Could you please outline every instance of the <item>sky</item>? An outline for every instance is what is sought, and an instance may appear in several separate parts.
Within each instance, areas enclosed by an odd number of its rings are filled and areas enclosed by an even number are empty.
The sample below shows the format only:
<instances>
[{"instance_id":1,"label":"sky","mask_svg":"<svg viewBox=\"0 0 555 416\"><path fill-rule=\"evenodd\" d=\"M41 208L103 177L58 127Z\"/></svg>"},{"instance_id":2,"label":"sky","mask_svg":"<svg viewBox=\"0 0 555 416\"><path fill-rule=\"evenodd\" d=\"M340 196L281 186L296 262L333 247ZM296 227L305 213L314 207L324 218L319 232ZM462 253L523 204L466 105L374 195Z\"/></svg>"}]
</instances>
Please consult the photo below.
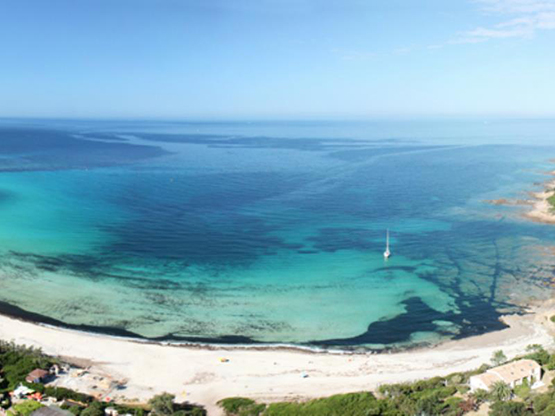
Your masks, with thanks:
<instances>
[{"instance_id":1,"label":"sky","mask_svg":"<svg viewBox=\"0 0 555 416\"><path fill-rule=\"evenodd\" d=\"M0 0L0 117L216 119L390 118L449 117L555 117L555 0Z\"/></svg>"}]
</instances>

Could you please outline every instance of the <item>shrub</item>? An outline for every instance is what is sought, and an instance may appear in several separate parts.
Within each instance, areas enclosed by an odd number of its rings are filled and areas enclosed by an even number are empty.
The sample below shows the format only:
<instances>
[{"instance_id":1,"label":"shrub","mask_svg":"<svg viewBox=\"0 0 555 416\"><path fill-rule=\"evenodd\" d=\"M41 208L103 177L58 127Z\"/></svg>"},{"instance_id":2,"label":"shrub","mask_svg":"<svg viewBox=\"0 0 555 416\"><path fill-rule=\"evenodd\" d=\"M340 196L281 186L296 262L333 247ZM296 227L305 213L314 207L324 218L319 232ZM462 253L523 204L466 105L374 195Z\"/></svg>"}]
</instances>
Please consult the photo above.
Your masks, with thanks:
<instances>
[{"instance_id":1,"label":"shrub","mask_svg":"<svg viewBox=\"0 0 555 416\"><path fill-rule=\"evenodd\" d=\"M88 395L76 392L72 390L61 387L51 387L47 386L44 390L44 394L55 398L58 400L68 399L83 403L90 403L93 401L93 397Z\"/></svg>"},{"instance_id":2,"label":"shrub","mask_svg":"<svg viewBox=\"0 0 555 416\"><path fill-rule=\"evenodd\" d=\"M516 402L497 402L492 405L489 415L492 416L526 416L531 414L524 403Z\"/></svg>"},{"instance_id":3,"label":"shrub","mask_svg":"<svg viewBox=\"0 0 555 416\"><path fill-rule=\"evenodd\" d=\"M488 400L489 393L485 390L481 389L478 389L472 393L471 397L473 397L477 403L478 404L480 404Z\"/></svg>"},{"instance_id":4,"label":"shrub","mask_svg":"<svg viewBox=\"0 0 555 416\"><path fill-rule=\"evenodd\" d=\"M527 384L521 384L523 385L516 386L514 390L515 395L524 400L526 400L530 398L531 393L531 389L529 385Z\"/></svg>"},{"instance_id":5,"label":"shrub","mask_svg":"<svg viewBox=\"0 0 555 416\"><path fill-rule=\"evenodd\" d=\"M102 416L104 415L104 411L105 405L100 402L93 402L86 408L81 411L81 416Z\"/></svg>"},{"instance_id":6,"label":"shrub","mask_svg":"<svg viewBox=\"0 0 555 416\"><path fill-rule=\"evenodd\" d=\"M498 350L494 352L492 356L491 361L495 366L498 366L506 362L507 361L507 357L506 356L503 352L502 350Z\"/></svg>"},{"instance_id":7,"label":"shrub","mask_svg":"<svg viewBox=\"0 0 555 416\"><path fill-rule=\"evenodd\" d=\"M218 403L223 409L227 414L232 415L238 414L242 410L256 405L256 402L253 400L244 398L236 397L231 398L227 398L220 401Z\"/></svg>"},{"instance_id":8,"label":"shrub","mask_svg":"<svg viewBox=\"0 0 555 416\"><path fill-rule=\"evenodd\" d=\"M175 410L175 406L174 402L175 396L168 393L164 393L159 395L155 396L151 399L150 398L149 404L152 409L152 413L159 416L171 416Z\"/></svg>"},{"instance_id":9,"label":"shrub","mask_svg":"<svg viewBox=\"0 0 555 416\"><path fill-rule=\"evenodd\" d=\"M527 346L527 350L532 353L526 355L524 358L530 359L535 361L542 366L548 364L551 358L550 354L540 345L535 344Z\"/></svg>"}]
</instances>

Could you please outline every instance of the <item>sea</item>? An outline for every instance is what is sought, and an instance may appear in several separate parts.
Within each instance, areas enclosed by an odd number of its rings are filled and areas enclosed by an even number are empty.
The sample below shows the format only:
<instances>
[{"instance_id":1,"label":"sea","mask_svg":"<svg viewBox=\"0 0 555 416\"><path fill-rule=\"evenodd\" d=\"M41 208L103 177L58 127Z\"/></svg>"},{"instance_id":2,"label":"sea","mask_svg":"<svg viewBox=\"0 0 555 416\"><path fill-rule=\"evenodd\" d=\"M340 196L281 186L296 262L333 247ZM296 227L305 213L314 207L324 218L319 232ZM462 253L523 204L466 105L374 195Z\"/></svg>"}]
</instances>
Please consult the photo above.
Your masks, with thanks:
<instances>
[{"instance_id":1,"label":"sea","mask_svg":"<svg viewBox=\"0 0 555 416\"><path fill-rule=\"evenodd\" d=\"M357 350L400 349L439 343L505 328L499 317L507 313L526 313L526 304L551 297L555 266L555 226L532 222L523 217L527 205L496 205L487 201L500 199L525 200L531 191L542 190L555 166L555 120L475 119L336 121L195 121L1 119L0 124L0 313L25 319L90 332L168 342L243 345L291 345L300 347ZM387 229L390 234L391 258L384 259Z\"/></svg>"}]
</instances>

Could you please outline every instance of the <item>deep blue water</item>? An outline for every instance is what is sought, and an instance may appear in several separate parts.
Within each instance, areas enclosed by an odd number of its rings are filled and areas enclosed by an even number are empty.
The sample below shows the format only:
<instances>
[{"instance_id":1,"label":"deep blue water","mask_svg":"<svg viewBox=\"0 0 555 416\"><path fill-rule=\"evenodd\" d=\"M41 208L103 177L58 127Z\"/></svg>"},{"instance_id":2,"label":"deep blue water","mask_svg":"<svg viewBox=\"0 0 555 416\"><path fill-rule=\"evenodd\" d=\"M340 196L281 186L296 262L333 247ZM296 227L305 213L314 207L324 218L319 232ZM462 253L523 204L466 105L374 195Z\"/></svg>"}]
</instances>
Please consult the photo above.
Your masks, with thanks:
<instances>
[{"instance_id":1,"label":"deep blue water","mask_svg":"<svg viewBox=\"0 0 555 416\"><path fill-rule=\"evenodd\" d=\"M113 333L161 339L240 343L255 342L342 346L407 346L501 329L499 314L519 310L523 301L551 296L554 234L551 226L529 222L520 216L526 207L494 206L483 201L500 198L526 198L526 192L541 188L555 154L555 121L539 120L368 122L186 122L23 120L0 121L0 310L38 320ZM391 230L393 258L383 260L386 228Z\"/></svg>"}]
</instances>

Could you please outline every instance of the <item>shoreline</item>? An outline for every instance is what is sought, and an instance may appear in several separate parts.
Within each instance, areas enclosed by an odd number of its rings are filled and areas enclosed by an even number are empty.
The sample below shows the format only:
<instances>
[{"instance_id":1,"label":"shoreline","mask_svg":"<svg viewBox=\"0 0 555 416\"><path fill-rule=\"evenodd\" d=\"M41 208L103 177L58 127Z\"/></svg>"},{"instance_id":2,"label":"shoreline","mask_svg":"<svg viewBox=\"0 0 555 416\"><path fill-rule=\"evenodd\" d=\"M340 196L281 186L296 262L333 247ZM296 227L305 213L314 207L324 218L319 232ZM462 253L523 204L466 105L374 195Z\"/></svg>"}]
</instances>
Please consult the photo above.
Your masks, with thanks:
<instances>
[{"instance_id":1,"label":"shoreline","mask_svg":"<svg viewBox=\"0 0 555 416\"><path fill-rule=\"evenodd\" d=\"M532 192L531 195L533 197L532 206L532 210L524 215L529 219L538 222L550 224L555 224L555 207L547 200L555 195L555 178L544 182L544 190L540 192ZM549 175L555 176L555 171L551 171Z\"/></svg>"},{"instance_id":2,"label":"shoreline","mask_svg":"<svg viewBox=\"0 0 555 416\"><path fill-rule=\"evenodd\" d=\"M509 358L524 353L528 344L543 344L546 348L554 346L555 325L549 319L555 312L555 299L531 307L529 313L504 316L502 320L509 326L505 329L442 343L438 345L396 352L382 353L306 349L286 346L258 346L234 347L215 345L188 345L146 341L85 332L39 324L0 315L0 339L41 348L48 355L71 358L91 363L89 371L128 380L127 387L114 398L121 401L145 401L154 395L166 391L176 395L177 399L205 406L210 416L222 414L216 403L223 398L237 396L268 401L307 399L342 393L373 390L382 384L410 381L475 369L489 361L494 351L502 349ZM220 358L226 358L229 362L222 362Z\"/></svg>"},{"instance_id":3,"label":"shoreline","mask_svg":"<svg viewBox=\"0 0 555 416\"><path fill-rule=\"evenodd\" d=\"M524 218L532 221L545 224L555 224L555 207L547 200L550 198L555 196L555 179L551 179L544 182L543 183L544 190L538 192L528 191L529 199L511 199L503 198L491 200L485 200L482 202L496 206L520 206L530 207L528 211L521 214ZM554 177L555 175L555 169L554 171L547 172L544 174ZM549 162L555 163L555 159Z\"/></svg>"},{"instance_id":4,"label":"shoreline","mask_svg":"<svg viewBox=\"0 0 555 416\"><path fill-rule=\"evenodd\" d=\"M462 340L469 337L484 335L493 332L500 331L508 327L502 319L504 315L499 315L498 321L505 327L499 329L493 328L485 329L480 333L468 335L453 334L453 337L432 341L425 341L402 344L385 344L380 348L372 348L363 344L341 345L325 344L319 345L315 342L310 344L279 342L266 342L251 340L244 342L222 338L192 338L171 336L154 338L149 338L123 329L110 327L94 326L83 324L70 324L41 314L28 311L4 301L0 301L0 316L48 328L59 329L97 336L114 338L126 341L166 346L171 346L228 351L239 350L262 351L269 350L302 351L308 353L324 353L352 355L357 354L386 354L408 352L421 349L434 348L447 342ZM524 312L529 305L525 304L517 306ZM235 337L240 340L243 337ZM514 312L518 314L523 312Z\"/></svg>"}]
</instances>

